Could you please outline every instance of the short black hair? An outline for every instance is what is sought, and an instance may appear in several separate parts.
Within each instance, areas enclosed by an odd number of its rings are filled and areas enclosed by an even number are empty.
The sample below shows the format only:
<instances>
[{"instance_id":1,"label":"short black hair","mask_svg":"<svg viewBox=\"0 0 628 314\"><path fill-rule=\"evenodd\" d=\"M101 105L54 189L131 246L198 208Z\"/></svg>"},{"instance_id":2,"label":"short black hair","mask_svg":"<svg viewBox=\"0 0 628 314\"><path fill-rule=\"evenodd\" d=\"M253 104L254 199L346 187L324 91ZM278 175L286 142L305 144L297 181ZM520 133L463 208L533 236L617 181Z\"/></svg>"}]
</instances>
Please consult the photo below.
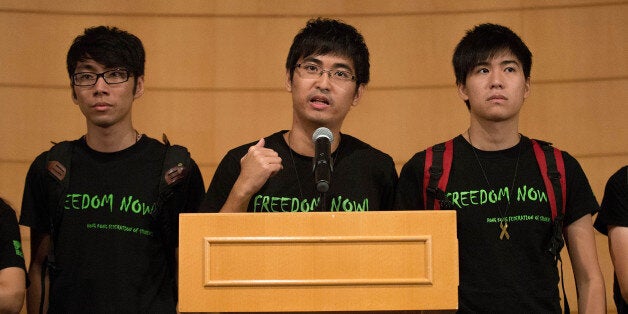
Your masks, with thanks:
<instances>
[{"instance_id":1,"label":"short black hair","mask_svg":"<svg viewBox=\"0 0 628 314\"><path fill-rule=\"evenodd\" d=\"M74 74L78 62L92 59L108 68L121 67L125 68L136 77L144 75L145 57L145 51L141 41L138 37L116 27L101 26L84 29L84 33L75 38L67 54L67 69L70 77Z\"/></svg>"},{"instance_id":2,"label":"short black hair","mask_svg":"<svg viewBox=\"0 0 628 314\"><path fill-rule=\"evenodd\" d=\"M356 73L355 72L357 86L368 83L370 79L370 73L369 52L363 37L354 27L339 20L324 18L318 18L309 20L304 28L295 36L287 57L286 64L286 70L290 71L290 79L292 80L295 67L299 59L314 55L319 55L330 54L348 58L353 61Z\"/></svg>"},{"instance_id":3,"label":"short black hair","mask_svg":"<svg viewBox=\"0 0 628 314\"><path fill-rule=\"evenodd\" d=\"M480 63L489 60L497 54L506 51L510 52L521 62L525 78L530 78L532 62L532 54L526 45L518 35L508 28L504 26L495 24L485 23L476 26L472 29L468 31L455 48L452 61L455 73L456 81L456 85L464 85L468 74L472 69Z\"/></svg>"}]
</instances>

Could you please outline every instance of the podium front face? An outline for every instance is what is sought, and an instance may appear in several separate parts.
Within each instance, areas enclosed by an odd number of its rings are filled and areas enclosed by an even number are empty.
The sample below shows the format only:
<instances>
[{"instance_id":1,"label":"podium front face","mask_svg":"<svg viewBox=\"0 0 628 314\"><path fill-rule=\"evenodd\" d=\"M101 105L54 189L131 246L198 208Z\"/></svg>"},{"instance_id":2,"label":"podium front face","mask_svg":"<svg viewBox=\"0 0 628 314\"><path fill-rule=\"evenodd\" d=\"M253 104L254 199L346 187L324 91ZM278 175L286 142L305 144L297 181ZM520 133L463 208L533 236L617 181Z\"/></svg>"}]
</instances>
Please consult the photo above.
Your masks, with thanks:
<instances>
[{"instance_id":1,"label":"podium front face","mask_svg":"<svg viewBox=\"0 0 628 314\"><path fill-rule=\"evenodd\" d=\"M179 277L179 312L266 312L289 311L375 311L398 310L451 310L457 308L458 270L458 249L455 211L376 211L370 212L260 213L180 214Z\"/></svg>"}]
</instances>

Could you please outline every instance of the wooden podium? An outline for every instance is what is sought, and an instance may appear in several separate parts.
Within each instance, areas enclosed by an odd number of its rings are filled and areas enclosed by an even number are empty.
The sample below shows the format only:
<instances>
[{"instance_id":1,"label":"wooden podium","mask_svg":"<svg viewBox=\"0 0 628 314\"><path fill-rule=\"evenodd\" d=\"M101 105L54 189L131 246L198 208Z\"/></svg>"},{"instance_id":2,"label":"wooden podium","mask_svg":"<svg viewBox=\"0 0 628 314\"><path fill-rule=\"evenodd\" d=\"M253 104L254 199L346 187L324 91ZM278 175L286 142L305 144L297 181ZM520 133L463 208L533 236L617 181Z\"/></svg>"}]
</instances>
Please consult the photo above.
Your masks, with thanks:
<instances>
[{"instance_id":1,"label":"wooden podium","mask_svg":"<svg viewBox=\"0 0 628 314\"><path fill-rule=\"evenodd\" d=\"M180 214L179 281L179 312L260 312L434 310L452 310L457 308L458 270L458 249L455 211L374 211L368 212L257 213L197 214Z\"/></svg>"}]
</instances>

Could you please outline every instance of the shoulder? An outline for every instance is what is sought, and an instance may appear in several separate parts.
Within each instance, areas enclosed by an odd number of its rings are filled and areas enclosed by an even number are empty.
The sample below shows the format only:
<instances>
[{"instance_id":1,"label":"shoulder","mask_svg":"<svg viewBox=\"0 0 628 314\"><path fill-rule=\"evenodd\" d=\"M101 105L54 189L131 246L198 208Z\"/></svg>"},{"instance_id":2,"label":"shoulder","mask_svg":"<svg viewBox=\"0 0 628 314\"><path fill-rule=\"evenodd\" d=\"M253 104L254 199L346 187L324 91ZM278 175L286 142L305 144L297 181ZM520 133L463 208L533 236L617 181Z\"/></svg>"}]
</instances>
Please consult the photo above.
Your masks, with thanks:
<instances>
[{"instance_id":1,"label":"shoulder","mask_svg":"<svg viewBox=\"0 0 628 314\"><path fill-rule=\"evenodd\" d=\"M612 175L611 176L608 180L607 185L613 185L626 186L628 183L628 166L624 166L621 168Z\"/></svg>"},{"instance_id":2,"label":"shoulder","mask_svg":"<svg viewBox=\"0 0 628 314\"><path fill-rule=\"evenodd\" d=\"M606 184L602 203L602 207L617 207L613 209L615 210L621 207L623 211L624 210L628 209L628 166L624 166L612 175L608 180Z\"/></svg>"},{"instance_id":3,"label":"shoulder","mask_svg":"<svg viewBox=\"0 0 628 314\"><path fill-rule=\"evenodd\" d=\"M12 214L15 216L15 213L11 206L8 205L4 200L0 198L0 221L5 221L5 218L9 216L6 216Z\"/></svg>"},{"instance_id":4,"label":"shoulder","mask_svg":"<svg viewBox=\"0 0 628 314\"><path fill-rule=\"evenodd\" d=\"M264 138L265 142L265 147L271 148L275 150L276 150L281 147L287 147L287 144L283 137L287 130L282 130L277 132L276 132ZM256 143L258 142L256 141L253 142L245 145L247 148Z\"/></svg>"},{"instance_id":5,"label":"shoulder","mask_svg":"<svg viewBox=\"0 0 628 314\"><path fill-rule=\"evenodd\" d=\"M379 159L392 162L393 160L391 156L384 152L357 138L347 134L341 134L341 142L340 144L343 150L347 150L349 152L353 152L358 151L360 155L357 156L368 156L371 158Z\"/></svg>"},{"instance_id":6,"label":"shoulder","mask_svg":"<svg viewBox=\"0 0 628 314\"><path fill-rule=\"evenodd\" d=\"M164 150L166 147L177 146L186 148L184 146L176 145L171 145L170 143L167 145L160 141L154 138L147 136L143 136L137 144L144 145L149 149L159 149Z\"/></svg>"},{"instance_id":7,"label":"shoulder","mask_svg":"<svg viewBox=\"0 0 628 314\"><path fill-rule=\"evenodd\" d=\"M440 147L445 148L447 143L451 143L454 151L460 151L456 147L466 143L466 140L460 135L446 141L433 144L427 147L422 150L415 153L413 155L408 161L405 165L410 166L416 167L420 166L422 169L425 162L427 151L430 150L433 152L436 147Z\"/></svg>"},{"instance_id":8,"label":"shoulder","mask_svg":"<svg viewBox=\"0 0 628 314\"><path fill-rule=\"evenodd\" d=\"M570 194L579 195L582 197L593 198L593 193L591 190L586 174L577 159L568 152L549 142L537 139L528 139L530 147L532 147L534 141L538 143L542 149L548 147L559 151L562 158L562 160L567 187L567 191L576 192L574 193L568 193L568 197ZM538 159L538 151L533 152L537 157L536 161L540 168L541 166L542 160L545 160L546 165L550 166L547 159ZM552 156L553 149L548 152L545 152L545 157ZM555 158L553 158L560 172L560 165L558 164L559 160Z\"/></svg>"},{"instance_id":9,"label":"shoulder","mask_svg":"<svg viewBox=\"0 0 628 314\"><path fill-rule=\"evenodd\" d=\"M575 167L579 168L579 162L568 152L555 145L551 142L539 139L530 138L523 136L526 141L528 141L530 146L533 146L535 141L542 148L552 148L560 152L564 162L565 166L567 172Z\"/></svg>"},{"instance_id":10,"label":"shoulder","mask_svg":"<svg viewBox=\"0 0 628 314\"><path fill-rule=\"evenodd\" d=\"M69 160L71 157L75 146L79 145L81 139L76 139L78 140L55 142L51 142L51 145L49 149L44 151L37 155L31 164L30 171L45 170L47 162L52 159L56 160L65 159Z\"/></svg>"},{"instance_id":11,"label":"shoulder","mask_svg":"<svg viewBox=\"0 0 628 314\"><path fill-rule=\"evenodd\" d=\"M287 130L283 130L274 133L265 137L264 136L265 143L265 147L270 148L276 150L283 142L283 135ZM257 143L260 140L258 139L251 142L233 148L228 151L227 155L238 159L238 160L242 157L247 153L249 148Z\"/></svg>"},{"instance_id":12,"label":"shoulder","mask_svg":"<svg viewBox=\"0 0 628 314\"><path fill-rule=\"evenodd\" d=\"M16 213L13 208L2 199L0 197L0 225L6 226L10 226L16 230L17 230L18 227L18 223Z\"/></svg>"}]
</instances>

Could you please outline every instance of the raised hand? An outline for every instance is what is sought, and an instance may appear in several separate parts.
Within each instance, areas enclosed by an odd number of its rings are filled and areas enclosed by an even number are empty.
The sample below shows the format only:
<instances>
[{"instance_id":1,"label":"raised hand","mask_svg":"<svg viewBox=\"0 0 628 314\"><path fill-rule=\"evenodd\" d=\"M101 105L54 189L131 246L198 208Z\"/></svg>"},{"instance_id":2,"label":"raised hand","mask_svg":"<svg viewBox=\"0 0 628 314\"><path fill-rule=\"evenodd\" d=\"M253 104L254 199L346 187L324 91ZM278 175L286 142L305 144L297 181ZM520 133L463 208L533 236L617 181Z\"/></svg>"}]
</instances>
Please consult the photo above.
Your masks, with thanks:
<instances>
[{"instance_id":1,"label":"raised hand","mask_svg":"<svg viewBox=\"0 0 628 314\"><path fill-rule=\"evenodd\" d=\"M225 204L220 212L234 212L245 211L251 196L261 188L271 176L275 175L278 171L283 170L282 161L277 152L269 148L264 147L265 143L265 139L261 139L257 143L249 148L247 154L241 158L240 162L241 166L241 171L233 187Z\"/></svg>"}]
</instances>

